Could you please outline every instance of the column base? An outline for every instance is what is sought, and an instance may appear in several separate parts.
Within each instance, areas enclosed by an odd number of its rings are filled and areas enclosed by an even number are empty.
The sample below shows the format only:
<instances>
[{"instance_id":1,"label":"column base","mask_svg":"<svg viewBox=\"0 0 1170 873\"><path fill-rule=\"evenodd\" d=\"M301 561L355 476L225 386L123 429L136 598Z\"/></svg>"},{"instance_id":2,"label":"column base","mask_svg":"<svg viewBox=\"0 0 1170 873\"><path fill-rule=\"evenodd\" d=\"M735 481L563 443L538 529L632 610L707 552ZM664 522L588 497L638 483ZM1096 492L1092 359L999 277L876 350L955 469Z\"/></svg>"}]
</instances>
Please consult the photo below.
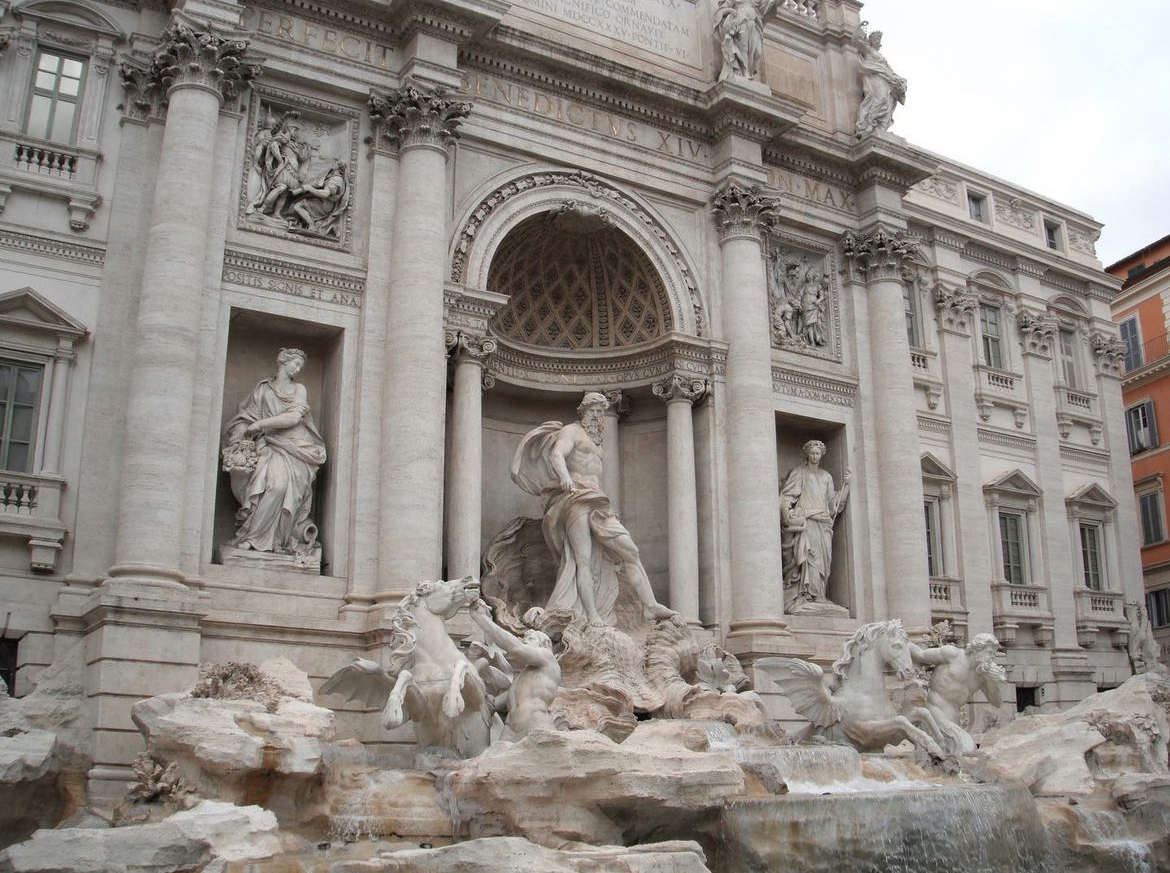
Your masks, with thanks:
<instances>
[{"instance_id":1,"label":"column base","mask_svg":"<svg viewBox=\"0 0 1170 873\"><path fill-rule=\"evenodd\" d=\"M157 588L173 591L186 591L185 575L176 569L159 565L140 563L126 563L113 565L108 572L109 578L103 582L102 587L120 587L124 586L135 587Z\"/></svg>"},{"instance_id":2,"label":"column base","mask_svg":"<svg viewBox=\"0 0 1170 873\"><path fill-rule=\"evenodd\" d=\"M794 655L795 641L786 622L780 619L749 619L731 623L729 632L724 642L724 648L739 659L746 668L757 658Z\"/></svg>"}]
</instances>

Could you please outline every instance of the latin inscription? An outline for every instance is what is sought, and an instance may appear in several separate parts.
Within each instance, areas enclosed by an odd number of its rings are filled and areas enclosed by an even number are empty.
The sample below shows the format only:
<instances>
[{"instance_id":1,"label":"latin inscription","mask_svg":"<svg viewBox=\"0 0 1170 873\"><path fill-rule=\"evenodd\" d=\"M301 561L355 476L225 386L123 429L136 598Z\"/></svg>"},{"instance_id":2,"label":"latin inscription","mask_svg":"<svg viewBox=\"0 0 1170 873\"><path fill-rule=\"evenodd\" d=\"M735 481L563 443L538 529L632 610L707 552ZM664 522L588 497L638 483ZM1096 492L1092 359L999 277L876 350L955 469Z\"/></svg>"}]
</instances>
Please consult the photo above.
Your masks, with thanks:
<instances>
[{"instance_id":1,"label":"latin inscription","mask_svg":"<svg viewBox=\"0 0 1170 873\"><path fill-rule=\"evenodd\" d=\"M223 274L223 281L251 288L274 292L307 299L331 303L353 308L361 308L360 296L313 286L298 282L241 271L224 269Z\"/></svg>"},{"instance_id":2,"label":"latin inscription","mask_svg":"<svg viewBox=\"0 0 1170 873\"><path fill-rule=\"evenodd\" d=\"M698 9L693 0L515 0L513 5L537 12L576 26L599 36L613 38L671 59L698 66L700 59Z\"/></svg>"},{"instance_id":3,"label":"latin inscription","mask_svg":"<svg viewBox=\"0 0 1170 873\"><path fill-rule=\"evenodd\" d=\"M463 89L472 99L483 99L548 118L661 153L694 161L707 161L710 156L709 148L704 143L652 127L607 111L587 106L568 97L547 92L479 73L470 73L465 77Z\"/></svg>"},{"instance_id":4,"label":"latin inscription","mask_svg":"<svg viewBox=\"0 0 1170 873\"><path fill-rule=\"evenodd\" d=\"M352 32L324 26L301 18L277 13L266 10L245 9L243 16L243 28L300 47L316 50L362 64L386 70L391 49Z\"/></svg>"},{"instance_id":5,"label":"latin inscription","mask_svg":"<svg viewBox=\"0 0 1170 873\"><path fill-rule=\"evenodd\" d=\"M855 212L855 204L852 194L840 188L783 170L773 167L768 169L768 182L770 186L798 198L815 202L844 212Z\"/></svg>"}]
</instances>

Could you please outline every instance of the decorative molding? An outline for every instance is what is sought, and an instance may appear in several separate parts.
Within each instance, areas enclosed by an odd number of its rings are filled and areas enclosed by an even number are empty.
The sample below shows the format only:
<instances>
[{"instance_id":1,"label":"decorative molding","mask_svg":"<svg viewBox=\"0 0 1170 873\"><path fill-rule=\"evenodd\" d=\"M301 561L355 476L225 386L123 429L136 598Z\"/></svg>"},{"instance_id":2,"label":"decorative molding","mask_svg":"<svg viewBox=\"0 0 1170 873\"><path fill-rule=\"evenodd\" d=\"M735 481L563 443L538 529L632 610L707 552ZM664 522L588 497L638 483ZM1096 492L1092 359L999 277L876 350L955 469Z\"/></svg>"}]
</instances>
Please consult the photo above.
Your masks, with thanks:
<instances>
[{"instance_id":1,"label":"decorative molding","mask_svg":"<svg viewBox=\"0 0 1170 873\"><path fill-rule=\"evenodd\" d=\"M668 403L675 401L683 401L692 404L702 399L709 389L709 381L705 379L694 378L675 373L662 380L652 383L651 388L653 395Z\"/></svg>"},{"instance_id":2,"label":"decorative molding","mask_svg":"<svg viewBox=\"0 0 1170 873\"><path fill-rule=\"evenodd\" d=\"M953 203L958 203L960 186L958 182L943 177L939 175L933 175L914 186L919 190L928 195L938 199Z\"/></svg>"},{"instance_id":3,"label":"decorative molding","mask_svg":"<svg viewBox=\"0 0 1170 873\"><path fill-rule=\"evenodd\" d=\"M974 315L979 305L979 295L967 289L938 283L932 289L938 320L939 327L958 333L969 334Z\"/></svg>"},{"instance_id":4,"label":"decorative molding","mask_svg":"<svg viewBox=\"0 0 1170 873\"><path fill-rule=\"evenodd\" d=\"M1082 230L1066 225L1069 244L1070 248L1092 257L1097 257L1095 245L1101 236L1101 231L1097 229L1089 230Z\"/></svg>"},{"instance_id":5,"label":"decorative molding","mask_svg":"<svg viewBox=\"0 0 1170 873\"><path fill-rule=\"evenodd\" d=\"M292 262L228 248L225 252L222 276L223 281L251 288L275 292L293 296L334 303L353 308L360 308L366 284L364 278L323 268L303 262Z\"/></svg>"},{"instance_id":6,"label":"decorative molding","mask_svg":"<svg viewBox=\"0 0 1170 873\"><path fill-rule=\"evenodd\" d=\"M487 335L489 323L498 310L506 303L506 298L486 292L474 292L469 289L458 287L449 287L444 289L444 326L447 333L462 331L477 335Z\"/></svg>"},{"instance_id":7,"label":"decorative molding","mask_svg":"<svg viewBox=\"0 0 1170 873\"><path fill-rule=\"evenodd\" d=\"M219 93L225 101L235 98L250 82L262 73L262 64L244 61L250 41L236 38L225 38L210 30L196 31L182 23L175 23L162 34L162 46L154 57L152 74L166 91L177 86L188 85L200 86Z\"/></svg>"},{"instance_id":8,"label":"decorative molding","mask_svg":"<svg viewBox=\"0 0 1170 873\"><path fill-rule=\"evenodd\" d=\"M106 253L105 247L71 242L28 234L0 228L0 247L20 250L31 254L102 266Z\"/></svg>"},{"instance_id":9,"label":"decorative molding","mask_svg":"<svg viewBox=\"0 0 1170 873\"><path fill-rule=\"evenodd\" d=\"M444 340L449 358L457 363L465 360L484 364L498 348L497 342L492 338L470 334L460 331L446 331Z\"/></svg>"},{"instance_id":10,"label":"decorative molding","mask_svg":"<svg viewBox=\"0 0 1170 873\"><path fill-rule=\"evenodd\" d=\"M1098 374L1120 378L1124 370L1124 364L1128 349L1125 343L1117 337L1097 331L1091 334L1090 342Z\"/></svg>"},{"instance_id":11,"label":"decorative molding","mask_svg":"<svg viewBox=\"0 0 1170 873\"><path fill-rule=\"evenodd\" d=\"M1036 450L1036 442L1034 438L1012 434L1001 431L989 429L981 427L977 429L978 442L982 444L1012 449L1034 455Z\"/></svg>"},{"instance_id":12,"label":"decorative molding","mask_svg":"<svg viewBox=\"0 0 1170 873\"><path fill-rule=\"evenodd\" d=\"M1054 339L1059 329L1059 322L1056 318L1049 316L1041 316L1025 311L1016 313L1016 323L1020 332L1021 346L1024 353L1046 357L1051 356Z\"/></svg>"},{"instance_id":13,"label":"decorative molding","mask_svg":"<svg viewBox=\"0 0 1170 873\"><path fill-rule=\"evenodd\" d=\"M1070 462L1086 464L1105 469L1109 467L1111 456L1106 452L1077 447L1065 444L1060 444L1060 455L1062 459Z\"/></svg>"},{"instance_id":14,"label":"decorative molding","mask_svg":"<svg viewBox=\"0 0 1170 873\"><path fill-rule=\"evenodd\" d=\"M865 281L878 280L901 279L903 272L920 254L921 239L901 230L889 231L880 227L866 232L847 231L842 238L841 246L851 278Z\"/></svg>"},{"instance_id":15,"label":"decorative molding","mask_svg":"<svg viewBox=\"0 0 1170 873\"><path fill-rule=\"evenodd\" d=\"M1034 232L1036 227L1036 208L1025 205L1020 198L1010 198L1003 200L996 198L995 203L995 212L997 220L1005 224L1030 232Z\"/></svg>"},{"instance_id":16,"label":"decorative molding","mask_svg":"<svg viewBox=\"0 0 1170 873\"><path fill-rule=\"evenodd\" d=\"M778 199L761 194L759 185L743 186L733 181L725 184L712 198L711 210L716 222L721 242L740 237L746 237L762 241L763 234L779 217L780 204Z\"/></svg>"},{"instance_id":17,"label":"decorative molding","mask_svg":"<svg viewBox=\"0 0 1170 873\"><path fill-rule=\"evenodd\" d=\"M972 260L1007 271L1013 271L1016 267L1016 259L1006 253L995 250L974 241L968 241L962 250L964 256Z\"/></svg>"},{"instance_id":18,"label":"decorative molding","mask_svg":"<svg viewBox=\"0 0 1170 873\"><path fill-rule=\"evenodd\" d=\"M772 385L775 393L847 407L854 406L858 391L858 384L804 371L792 370L784 367L772 366Z\"/></svg>"},{"instance_id":19,"label":"decorative molding","mask_svg":"<svg viewBox=\"0 0 1170 873\"><path fill-rule=\"evenodd\" d=\"M951 431L951 426L949 421L944 419L922 415L917 415L917 426L920 431L949 435Z\"/></svg>"},{"instance_id":20,"label":"decorative molding","mask_svg":"<svg viewBox=\"0 0 1170 873\"><path fill-rule=\"evenodd\" d=\"M428 87L415 82L409 82L381 95L371 92L368 103L372 131L372 143L376 146L384 144L399 150L416 146L426 146L443 149L460 137L459 126L472 110L472 103L449 99L447 90L441 86Z\"/></svg>"},{"instance_id":21,"label":"decorative molding","mask_svg":"<svg viewBox=\"0 0 1170 873\"><path fill-rule=\"evenodd\" d=\"M682 258L680 250L662 224L626 194L611 184L585 171L575 170L566 172L548 171L533 173L514 179L487 195L471 213L456 237L457 241L451 263L450 281L463 284L467 281L467 258L477 234L491 215L509 200L526 191L554 186L578 188L631 216L654 236L672 258L684 285L684 291L690 302L696 326L696 335L702 337L707 332L702 304L691 272Z\"/></svg>"}]
</instances>

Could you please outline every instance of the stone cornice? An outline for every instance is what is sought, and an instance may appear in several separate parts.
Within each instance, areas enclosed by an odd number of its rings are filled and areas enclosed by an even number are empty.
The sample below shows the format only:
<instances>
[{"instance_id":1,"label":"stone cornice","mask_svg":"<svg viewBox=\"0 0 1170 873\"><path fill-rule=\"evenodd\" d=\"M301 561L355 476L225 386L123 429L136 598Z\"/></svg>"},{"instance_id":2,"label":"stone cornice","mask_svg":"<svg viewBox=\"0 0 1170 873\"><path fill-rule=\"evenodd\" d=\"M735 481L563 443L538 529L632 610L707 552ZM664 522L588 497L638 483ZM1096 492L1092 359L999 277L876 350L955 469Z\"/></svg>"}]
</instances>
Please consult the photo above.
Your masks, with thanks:
<instances>
[{"instance_id":1,"label":"stone cornice","mask_svg":"<svg viewBox=\"0 0 1170 873\"><path fill-rule=\"evenodd\" d=\"M773 166L821 181L836 185L850 191L854 189L857 183L857 177L847 165L836 158L803 146L789 146L784 142L773 144L766 149L764 155L764 166Z\"/></svg>"},{"instance_id":2,"label":"stone cornice","mask_svg":"<svg viewBox=\"0 0 1170 873\"><path fill-rule=\"evenodd\" d=\"M735 135L760 143L767 143L795 126L810 107L802 103L784 98L740 80L726 79L713 85L703 96L703 109L714 134L718 138Z\"/></svg>"},{"instance_id":3,"label":"stone cornice","mask_svg":"<svg viewBox=\"0 0 1170 873\"><path fill-rule=\"evenodd\" d=\"M503 0L399 0L390 4L390 18L399 41L403 42L419 34L427 34L448 41L462 44L484 33L497 24L512 4Z\"/></svg>"},{"instance_id":4,"label":"stone cornice","mask_svg":"<svg viewBox=\"0 0 1170 873\"><path fill-rule=\"evenodd\" d=\"M893 138L881 136L865 138L853 147L849 156L859 187L874 185L889 187L904 195L911 187L934 173L937 168L937 160Z\"/></svg>"},{"instance_id":5,"label":"stone cornice","mask_svg":"<svg viewBox=\"0 0 1170 873\"><path fill-rule=\"evenodd\" d=\"M0 247L17 250L33 255L71 261L100 267L104 262L106 251L104 246L85 244L24 233L8 229L0 229Z\"/></svg>"},{"instance_id":6,"label":"stone cornice","mask_svg":"<svg viewBox=\"0 0 1170 873\"><path fill-rule=\"evenodd\" d=\"M401 87L382 94L370 93L369 108L374 145L388 145L400 150L417 146L426 146L444 149L459 136L458 127L471 111L471 103L449 99L445 89L440 86L431 87L408 81Z\"/></svg>"},{"instance_id":7,"label":"stone cornice","mask_svg":"<svg viewBox=\"0 0 1170 873\"><path fill-rule=\"evenodd\" d=\"M796 370L774 365L772 369L772 383L774 393L840 406L851 407L855 404L858 388L856 383L809 372L804 370Z\"/></svg>"},{"instance_id":8,"label":"stone cornice","mask_svg":"<svg viewBox=\"0 0 1170 873\"><path fill-rule=\"evenodd\" d=\"M749 237L761 241L764 233L777 219L779 212L779 200L762 195L758 185L744 186L733 181L724 185L714 196L711 202L711 210L714 216L721 241L742 237Z\"/></svg>"},{"instance_id":9,"label":"stone cornice","mask_svg":"<svg viewBox=\"0 0 1170 873\"><path fill-rule=\"evenodd\" d=\"M515 384L565 391L597 390L602 391L646 385L677 374L689 379L711 379L724 373L726 362L726 344L672 334L653 342L630 347L606 350L592 349L577 350L549 349L524 346L500 337L491 365L492 373L499 379Z\"/></svg>"}]
</instances>

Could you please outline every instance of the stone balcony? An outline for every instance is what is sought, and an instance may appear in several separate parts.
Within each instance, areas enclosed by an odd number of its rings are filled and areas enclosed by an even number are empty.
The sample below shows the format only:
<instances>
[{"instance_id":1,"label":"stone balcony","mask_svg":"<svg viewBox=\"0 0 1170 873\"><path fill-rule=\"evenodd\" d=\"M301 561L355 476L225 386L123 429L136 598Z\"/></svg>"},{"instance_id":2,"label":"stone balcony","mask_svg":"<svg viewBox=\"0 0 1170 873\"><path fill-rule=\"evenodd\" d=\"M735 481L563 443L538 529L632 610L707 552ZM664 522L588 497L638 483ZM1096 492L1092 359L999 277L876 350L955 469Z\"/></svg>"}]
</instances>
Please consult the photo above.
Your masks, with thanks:
<instances>
[{"instance_id":1,"label":"stone balcony","mask_svg":"<svg viewBox=\"0 0 1170 873\"><path fill-rule=\"evenodd\" d=\"M1093 646L1100 632L1112 634L1112 643L1114 647L1125 648L1128 640L1128 621L1124 607L1124 593L1116 591L1097 591L1081 587L1074 590L1076 610L1076 626L1079 645L1087 648Z\"/></svg>"},{"instance_id":2,"label":"stone balcony","mask_svg":"<svg viewBox=\"0 0 1170 873\"><path fill-rule=\"evenodd\" d=\"M98 170L102 156L100 152L50 142L0 131L0 213L12 190L22 190L65 201L67 207L69 227L79 233L87 230L101 199L97 191Z\"/></svg>"},{"instance_id":3,"label":"stone balcony","mask_svg":"<svg viewBox=\"0 0 1170 873\"><path fill-rule=\"evenodd\" d=\"M1081 425L1089 430L1092 445L1099 445L1102 436L1103 424L1098 407L1098 401L1095 393L1062 385L1054 386L1056 402L1056 413L1059 432L1064 440L1069 438L1075 425Z\"/></svg>"},{"instance_id":4,"label":"stone balcony","mask_svg":"<svg viewBox=\"0 0 1170 873\"><path fill-rule=\"evenodd\" d=\"M998 406L1008 409L1012 412L1017 428L1023 428L1027 420L1028 402L1027 394L1022 375L976 363L974 367L976 374L975 398L980 417L984 421L990 420L993 406Z\"/></svg>"},{"instance_id":5,"label":"stone balcony","mask_svg":"<svg viewBox=\"0 0 1170 873\"><path fill-rule=\"evenodd\" d=\"M65 482L57 477L6 472L0 472L0 536L15 537L26 541L29 550L31 569L44 572L55 572L67 530L60 519L61 496Z\"/></svg>"},{"instance_id":6,"label":"stone balcony","mask_svg":"<svg viewBox=\"0 0 1170 873\"><path fill-rule=\"evenodd\" d=\"M991 583L993 603L993 623L996 636L1004 647L1010 647L1016 643L1017 632L1020 627L1032 627L1033 638L1038 645L1047 646L1052 643L1054 623L1048 589L1042 586L1014 584L1000 581Z\"/></svg>"},{"instance_id":7,"label":"stone balcony","mask_svg":"<svg viewBox=\"0 0 1170 873\"><path fill-rule=\"evenodd\" d=\"M962 580L956 577L946 576L932 576L929 580L929 588L932 622L936 622L945 619L951 622L959 636L965 638L965 630L968 624L967 611L963 601Z\"/></svg>"}]
</instances>

